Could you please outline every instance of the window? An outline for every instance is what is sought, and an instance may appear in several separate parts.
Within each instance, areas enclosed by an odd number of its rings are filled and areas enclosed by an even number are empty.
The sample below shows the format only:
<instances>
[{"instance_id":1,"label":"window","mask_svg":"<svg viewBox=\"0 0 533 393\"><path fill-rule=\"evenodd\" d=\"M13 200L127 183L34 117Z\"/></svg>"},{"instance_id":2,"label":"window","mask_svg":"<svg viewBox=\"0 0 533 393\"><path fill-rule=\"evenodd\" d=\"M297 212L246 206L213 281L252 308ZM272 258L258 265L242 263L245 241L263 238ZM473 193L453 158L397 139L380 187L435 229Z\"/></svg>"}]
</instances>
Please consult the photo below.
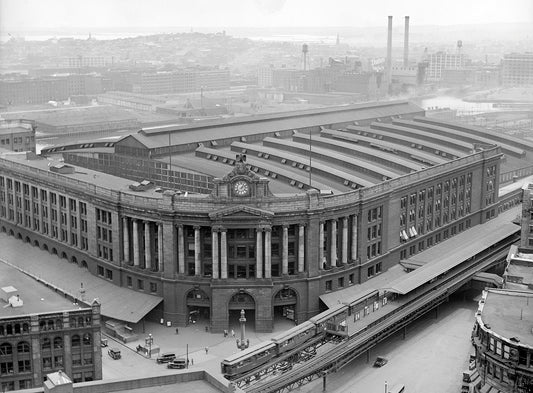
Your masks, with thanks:
<instances>
[{"instance_id":1,"label":"window","mask_svg":"<svg viewBox=\"0 0 533 393\"><path fill-rule=\"evenodd\" d=\"M332 282L331 280L327 280L325 283L326 291L331 291L332 289Z\"/></svg>"},{"instance_id":2,"label":"window","mask_svg":"<svg viewBox=\"0 0 533 393\"><path fill-rule=\"evenodd\" d=\"M137 282L139 291L140 290L144 290L144 284L143 280L138 279Z\"/></svg>"},{"instance_id":3,"label":"window","mask_svg":"<svg viewBox=\"0 0 533 393\"><path fill-rule=\"evenodd\" d=\"M30 347L28 343L26 342L21 342L17 344L17 352L20 353L29 353L30 351Z\"/></svg>"},{"instance_id":4,"label":"window","mask_svg":"<svg viewBox=\"0 0 533 393\"><path fill-rule=\"evenodd\" d=\"M93 360L92 353L90 352L85 352L83 355L83 364L85 365L89 365L93 364Z\"/></svg>"},{"instance_id":5,"label":"window","mask_svg":"<svg viewBox=\"0 0 533 393\"><path fill-rule=\"evenodd\" d=\"M52 367L52 358L50 357L43 357L42 360L43 368L44 370L53 368Z\"/></svg>"},{"instance_id":6,"label":"window","mask_svg":"<svg viewBox=\"0 0 533 393\"><path fill-rule=\"evenodd\" d=\"M154 293L157 292L157 283L155 283L151 282L150 285L150 292Z\"/></svg>"},{"instance_id":7,"label":"window","mask_svg":"<svg viewBox=\"0 0 533 393\"><path fill-rule=\"evenodd\" d=\"M74 335L73 337L72 335L71 343L72 347L79 347L81 343L80 336L78 335Z\"/></svg>"},{"instance_id":8,"label":"window","mask_svg":"<svg viewBox=\"0 0 533 393\"><path fill-rule=\"evenodd\" d=\"M367 277L372 277L374 274L374 266L370 266L372 267L368 267L367 272Z\"/></svg>"},{"instance_id":9,"label":"window","mask_svg":"<svg viewBox=\"0 0 533 393\"><path fill-rule=\"evenodd\" d=\"M106 278L110 280L114 279L113 278L113 271L109 269L106 269Z\"/></svg>"},{"instance_id":10,"label":"window","mask_svg":"<svg viewBox=\"0 0 533 393\"><path fill-rule=\"evenodd\" d=\"M0 345L0 356L12 355L12 348L11 344L7 343L4 343ZM8 326L9 328L9 325Z\"/></svg>"},{"instance_id":11,"label":"window","mask_svg":"<svg viewBox=\"0 0 533 393\"><path fill-rule=\"evenodd\" d=\"M31 372L31 361L29 360L19 360L18 363L18 372Z\"/></svg>"},{"instance_id":12,"label":"window","mask_svg":"<svg viewBox=\"0 0 533 393\"><path fill-rule=\"evenodd\" d=\"M127 286L130 287L132 287L132 278L131 276L127 276L126 278L127 282Z\"/></svg>"},{"instance_id":13,"label":"window","mask_svg":"<svg viewBox=\"0 0 533 393\"><path fill-rule=\"evenodd\" d=\"M104 270L103 266L98 265L97 268L97 272L99 276L104 276Z\"/></svg>"},{"instance_id":14,"label":"window","mask_svg":"<svg viewBox=\"0 0 533 393\"><path fill-rule=\"evenodd\" d=\"M376 274L377 274L381 273L382 269L382 263L380 262L375 265L375 270Z\"/></svg>"},{"instance_id":15,"label":"window","mask_svg":"<svg viewBox=\"0 0 533 393\"><path fill-rule=\"evenodd\" d=\"M92 342L92 338L91 334L87 333L86 332L83 336L83 345L86 346L90 346Z\"/></svg>"},{"instance_id":16,"label":"window","mask_svg":"<svg viewBox=\"0 0 533 393\"><path fill-rule=\"evenodd\" d=\"M338 287L342 288L343 286L344 288L344 277L339 277L338 280Z\"/></svg>"},{"instance_id":17,"label":"window","mask_svg":"<svg viewBox=\"0 0 533 393\"><path fill-rule=\"evenodd\" d=\"M54 356L54 366L55 368L59 368L63 367L63 356L61 355L56 355L58 356Z\"/></svg>"},{"instance_id":18,"label":"window","mask_svg":"<svg viewBox=\"0 0 533 393\"><path fill-rule=\"evenodd\" d=\"M348 284L351 285L354 283L354 274L352 273L353 274L349 274L349 277Z\"/></svg>"},{"instance_id":19,"label":"window","mask_svg":"<svg viewBox=\"0 0 533 393\"><path fill-rule=\"evenodd\" d=\"M81 353L73 353L72 356L72 365L75 366L80 366L81 364Z\"/></svg>"}]
</instances>

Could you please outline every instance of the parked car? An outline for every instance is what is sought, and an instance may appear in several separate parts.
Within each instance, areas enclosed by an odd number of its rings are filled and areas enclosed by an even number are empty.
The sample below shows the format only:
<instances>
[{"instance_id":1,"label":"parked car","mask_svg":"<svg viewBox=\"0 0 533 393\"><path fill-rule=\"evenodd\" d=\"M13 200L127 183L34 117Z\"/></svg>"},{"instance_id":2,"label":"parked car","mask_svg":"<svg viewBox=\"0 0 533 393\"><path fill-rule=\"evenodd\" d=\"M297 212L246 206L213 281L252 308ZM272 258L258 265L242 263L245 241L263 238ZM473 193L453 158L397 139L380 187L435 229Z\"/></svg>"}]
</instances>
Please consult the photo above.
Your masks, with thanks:
<instances>
[{"instance_id":1,"label":"parked car","mask_svg":"<svg viewBox=\"0 0 533 393\"><path fill-rule=\"evenodd\" d=\"M113 359L116 360L121 358L121 351L117 348L110 348L108 351L109 356Z\"/></svg>"},{"instance_id":2,"label":"parked car","mask_svg":"<svg viewBox=\"0 0 533 393\"><path fill-rule=\"evenodd\" d=\"M173 361L176 357L175 353L164 353L157 357L156 362L159 363L167 363Z\"/></svg>"},{"instance_id":3,"label":"parked car","mask_svg":"<svg viewBox=\"0 0 533 393\"><path fill-rule=\"evenodd\" d=\"M380 356L378 356L375 361L373 365L373 367L381 367L388 363L388 359L384 357Z\"/></svg>"},{"instance_id":4,"label":"parked car","mask_svg":"<svg viewBox=\"0 0 533 393\"><path fill-rule=\"evenodd\" d=\"M167 368L172 369L182 369L186 368L186 359L182 358L176 358L167 364Z\"/></svg>"}]
</instances>

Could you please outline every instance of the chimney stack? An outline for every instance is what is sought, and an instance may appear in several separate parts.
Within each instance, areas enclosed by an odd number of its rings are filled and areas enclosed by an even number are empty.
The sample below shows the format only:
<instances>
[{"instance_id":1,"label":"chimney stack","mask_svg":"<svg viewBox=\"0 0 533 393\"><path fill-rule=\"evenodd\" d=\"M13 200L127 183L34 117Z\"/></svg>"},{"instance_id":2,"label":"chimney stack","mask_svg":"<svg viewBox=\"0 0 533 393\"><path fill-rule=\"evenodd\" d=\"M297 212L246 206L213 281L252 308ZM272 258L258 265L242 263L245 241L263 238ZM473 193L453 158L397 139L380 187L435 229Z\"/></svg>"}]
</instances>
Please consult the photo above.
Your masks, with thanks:
<instances>
[{"instance_id":1,"label":"chimney stack","mask_svg":"<svg viewBox=\"0 0 533 393\"><path fill-rule=\"evenodd\" d=\"M409 16L405 16L405 20L404 41L404 59L403 57L404 68L408 68L408 63L409 43Z\"/></svg>"},{"instance_id":2,"label":"chimney stack","mask_svg":"<svg viewBox=\"0 0 533 393\"><path fill-rule=\"evenodd\" d=\"M387 87L390 88L390 86L392 79L392 22L393 16L388 16L388 30L387 47L386 70L386 75Z\"/></svg>"}]
</instances>

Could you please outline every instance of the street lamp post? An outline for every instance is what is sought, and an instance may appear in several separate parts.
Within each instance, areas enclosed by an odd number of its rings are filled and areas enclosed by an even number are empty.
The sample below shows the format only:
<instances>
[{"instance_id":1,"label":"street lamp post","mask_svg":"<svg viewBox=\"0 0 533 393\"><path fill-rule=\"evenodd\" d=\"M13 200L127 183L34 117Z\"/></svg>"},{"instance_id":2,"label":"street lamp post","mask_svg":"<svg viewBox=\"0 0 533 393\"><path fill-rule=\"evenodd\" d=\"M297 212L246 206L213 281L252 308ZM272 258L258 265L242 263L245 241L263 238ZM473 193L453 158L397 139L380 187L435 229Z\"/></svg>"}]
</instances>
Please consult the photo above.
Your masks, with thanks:
<instances>
[{"instance_id":1,"label":"street lamp post","mask_svg":"<svg viewBox=\"0 0 533 393\"><path fill-rule=\"evenodd\" d=\"M153 342L153 338L152 334L148 334L150 335L146 338L145 337L145 342L149 347L148 355L151 359L151 351Z\"/></svg>"},{"instance_id":2,"label":"street lamp post","mask_svg":"<svg viewBox=\"0 0 533 393\"><path fill-rule=\"evenodd\" d=\"M241 338L236 340L237 346L239 349L243 350L249 347L249 339L245 339L245 326L246 320L245 316L245 312L242 308L240 315L241 315L239 319L241 330Z\"/></svg>"}]
</instances>

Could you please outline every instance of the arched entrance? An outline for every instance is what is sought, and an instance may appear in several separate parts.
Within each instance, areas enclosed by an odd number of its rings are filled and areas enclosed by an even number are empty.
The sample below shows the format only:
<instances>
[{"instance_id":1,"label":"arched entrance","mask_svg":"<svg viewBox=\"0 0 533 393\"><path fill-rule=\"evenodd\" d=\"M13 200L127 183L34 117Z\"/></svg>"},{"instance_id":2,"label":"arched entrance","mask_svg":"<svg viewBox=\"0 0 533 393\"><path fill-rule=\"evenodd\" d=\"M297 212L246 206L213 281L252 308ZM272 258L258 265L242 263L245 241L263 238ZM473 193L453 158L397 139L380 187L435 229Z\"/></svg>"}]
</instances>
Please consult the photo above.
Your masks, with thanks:
<instances>
[{"instance_id":1,"label":"arched entrance","mask_svg":"<svg viewBox=\"0 0 533 393\"><path fill-rule=\"evenodd\" d=\"M186 300L188 316L187 324L210 325L210 299L205 292L200 289L196 288L187 293L187 297Z\"/></svg>"},{"instance_id":2,"label":"arched entrance","mask_svg":"<svg viewBox=\"0 0 533 393\"><path fill-rule=\"evenodd\" d=\"M244 291L240 291L232 296L229 302L228 307L229 318L228 321L229 331L234 330L236 335L239 336L240 326L239 319L241 315L241 310L245 310L246 324L246 329L255 329L255 301L253 297L249 294Z\"/></svg>"},{"instance_id":3,"label":"arched entrance","mask_svg":"<svg viewBox=\"0 0 533 393\"><path fill-rule=\"evenodd\" d=\"M88 266L86 261L84 260L82 260L81 263L81 267L88 270Z\"/></svg>"},{"instance_id":4,"label":"arched entrance","mask_svg":"<svg viewBox=\"0 0 533 393\"><path fill-rule=\"evenodd\" d=\"M296 315L297 315L297 306L298 300L297 293L292 289L287 287L280 290L274 295L273 303L274 313L273 311L274 320L274 324L279 323L286 321L291 321L295 323L298 323Z\"/></svg>"},{"instance_id":5,"label":"arched entrance","mask_svg":"<svg viewBox=\"0 0 533 393\"><path fill-rule=\"evenodd\" d=\"M66 253L64 252L61 253L61 258L63 259L67 259L68 261L68 257Z\"/></svg>"},{"instance_id":6,"label":"arched entrance","mask_svg":"<svg viewBox=\"0 0 533 393\"><path fill-rule=\"evenodd\" d=\"M36 247L40 247L39 244L39 243L36 239L34 242L34 246Z\"/></svg>"},{"instance_id":7,"label":"arched entrance","mask_svg":"<svg viewBox=\"0 0 533 393\"><path fill-rule=\"evenodd\" d=\"M31 240L27 235L24 240L25 243L30 243L31 245Z\"/></svg>"},{"instance_id":8,"label":"arched entrance","mask_svg":"<svg viewBox=\"0 0 533 393\"><path fill-rule=\"evenodd\" d=\"M74 256L71 257L71 262L77 264L77 258Z\"/></svg>"},{"instance_id":9,"label":"arched entrance","mask_svg":"<svg viewBox=\"0 0 533 393\"><path fill-rule=\"evenodd\" d=\"M9 234L10 236L14 236L14 231L11 229L10 228Z\"/></svg>"}]
</instances>

